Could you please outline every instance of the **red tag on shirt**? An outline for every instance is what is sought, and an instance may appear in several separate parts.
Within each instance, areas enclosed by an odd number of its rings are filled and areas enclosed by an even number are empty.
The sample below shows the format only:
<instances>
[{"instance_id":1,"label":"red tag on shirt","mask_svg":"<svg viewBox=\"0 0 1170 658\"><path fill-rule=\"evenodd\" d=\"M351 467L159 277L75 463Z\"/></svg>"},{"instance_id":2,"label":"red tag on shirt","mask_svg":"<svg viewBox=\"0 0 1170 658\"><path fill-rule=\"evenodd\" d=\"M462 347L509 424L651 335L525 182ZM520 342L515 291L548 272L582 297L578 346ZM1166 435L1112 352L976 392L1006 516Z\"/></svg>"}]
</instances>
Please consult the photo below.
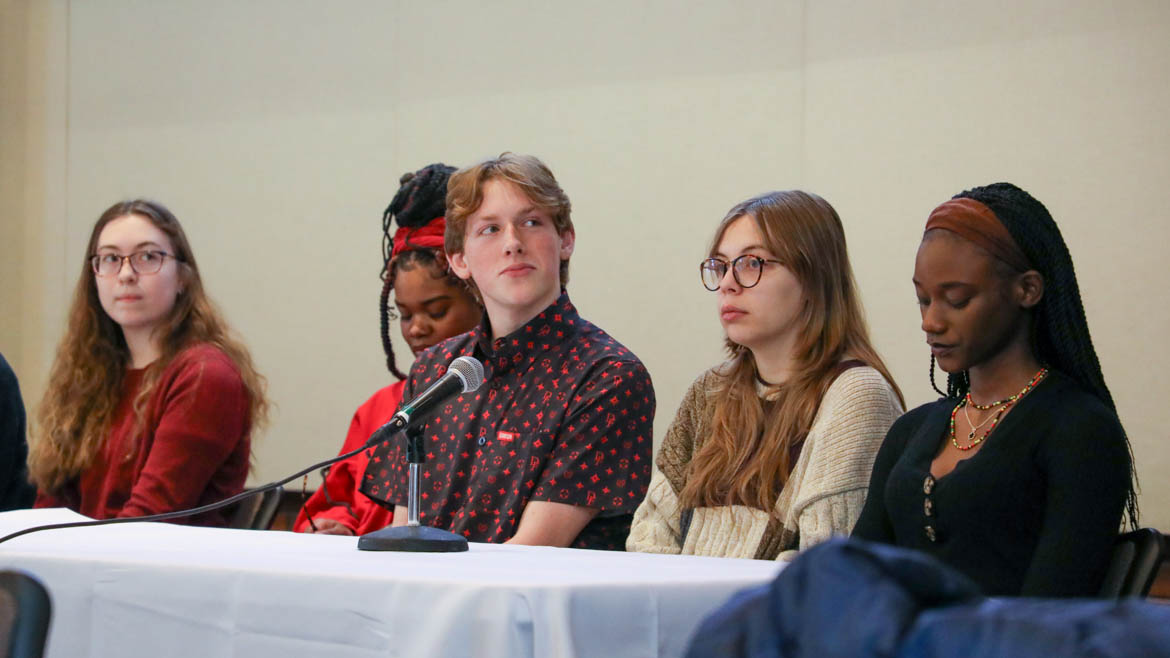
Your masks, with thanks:
<instances>
[{"instance_id":1,"label":"red tag on shirt","mask_svg":"<svg viewBox=\"0 0 1170 658\"><path fill-rule=\"evenodd\" d=\"M516 433L505 431L499 431L497 434L497 440L502 443L512 442L516 437Z\"/></svg>"}]
</instances>

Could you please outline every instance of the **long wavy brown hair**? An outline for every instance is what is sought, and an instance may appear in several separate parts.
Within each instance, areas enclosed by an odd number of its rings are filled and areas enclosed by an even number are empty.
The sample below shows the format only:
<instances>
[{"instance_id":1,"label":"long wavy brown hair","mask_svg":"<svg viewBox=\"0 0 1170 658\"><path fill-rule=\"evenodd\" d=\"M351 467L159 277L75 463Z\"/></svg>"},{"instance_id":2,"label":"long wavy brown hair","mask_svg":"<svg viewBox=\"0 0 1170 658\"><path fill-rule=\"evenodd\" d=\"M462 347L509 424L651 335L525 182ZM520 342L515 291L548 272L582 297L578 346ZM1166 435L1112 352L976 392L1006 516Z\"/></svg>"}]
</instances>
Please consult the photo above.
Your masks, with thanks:
<instances>
[{"instance_id":1,"label":"long wavy brown hair","mask_svg":"<svg viewBox=\"0 0 1170 658\"><path fill-rule=\"evenodd\" d=\"M167 320L159 329L161 357L147 367L142 384L132 404L136 419L136 432L141 430L146 404L162 372L182 350L195 343L208 343L223 351L238 368L249 399L249 427L253 430L264 425L267 419L266 381L256 370L246 346L234 336L219 311L205 293L194 255L180 223L167 208L156 202L138 199L116 203L103 213L92 230L70 308L66 332L58 348L45 395L39 407L28 461L30 478L42 491L55 492L90 465L100 450L111 427L131 356L119 325L109 317L100 304L90 257L94 255L101 231L111 221L129 215L141 215L166 234L173 245L181 291Z\"/></svg>"},{"instance_id":2,"label":"long wavy brown hair","mask_svg":"<svg viewBox=\"0 0 1170 658\"><path fill-rule=\"evenodd\" d=\"M753 219L763 237L765 247L795 275L805 295L791 378L780 387L777 400L763 402L757 392L758 371L751 351L727 338L726 346L731 358L719 375L719 385L715 392L712 433L691 460L686 484L679 498L684 507L743 505L771 512L791 470L794 448L808 435L822 399L838 372L840 362L856 359L879 371L902 401L902 395L870 341L847 251L843 227L836 210L820 196L802 191L777 191L751 198L733 207L718 226L709 254L714 255L728 227L741 216Z\"/></svg>"}]
</instances>

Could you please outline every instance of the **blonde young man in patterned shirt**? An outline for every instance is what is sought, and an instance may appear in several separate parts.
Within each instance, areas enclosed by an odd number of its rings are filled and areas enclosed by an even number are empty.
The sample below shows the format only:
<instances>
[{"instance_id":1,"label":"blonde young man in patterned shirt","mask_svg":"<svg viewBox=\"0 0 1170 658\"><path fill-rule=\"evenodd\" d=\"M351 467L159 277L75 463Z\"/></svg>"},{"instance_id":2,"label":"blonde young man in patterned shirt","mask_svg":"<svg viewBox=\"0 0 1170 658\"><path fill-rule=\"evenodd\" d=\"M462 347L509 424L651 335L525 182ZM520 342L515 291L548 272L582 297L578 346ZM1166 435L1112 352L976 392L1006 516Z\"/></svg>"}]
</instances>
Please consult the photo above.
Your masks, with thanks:
<instances>
[{"instance_id":1,"label":"blonde young man in patterned shirt","mask_svg":"<svg viewBox=\"0 0 1170 658\"><path fill-rule=\"evenodd\" d=\"M646 493L651 471L654 394L650 377L640 361L616 340L578 315L564 288L576 239L568 199L549 169L535 157L507 153L454 173L448 186L445 245L452 271L467 282L483 302L487 315L480 327L428 349L416 360L403 396L408 400L442 375L453 358L468 355L483 361L487 383L477 391L454 398L428 419L424 434L426 462L421 471L420 522L461 534L472 541L622 549L634 511ZM364 492L372 498L396 507L395 525L406 522L407 471L403 441L391 440L379 445L365 475Z\"/></svg>"}]
</instances>

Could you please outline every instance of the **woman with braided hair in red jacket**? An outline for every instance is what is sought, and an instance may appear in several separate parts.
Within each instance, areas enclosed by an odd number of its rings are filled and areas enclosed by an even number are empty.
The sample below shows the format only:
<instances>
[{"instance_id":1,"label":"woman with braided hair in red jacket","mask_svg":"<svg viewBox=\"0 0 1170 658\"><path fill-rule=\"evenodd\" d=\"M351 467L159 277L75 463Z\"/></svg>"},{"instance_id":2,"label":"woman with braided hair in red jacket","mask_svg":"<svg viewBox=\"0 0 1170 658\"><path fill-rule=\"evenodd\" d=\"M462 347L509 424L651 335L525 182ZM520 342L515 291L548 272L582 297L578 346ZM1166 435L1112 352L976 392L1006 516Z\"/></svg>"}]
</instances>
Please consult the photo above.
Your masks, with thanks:
<instances>
[{"instance_id":1,"label":"woman with braided hair in red jacket","mask_svg":"<svg viewBox=\"0 0 1170 658\"><path fill-rule=\"evenodd\" d=\"M406 377L398 367L390 338L390 320L398 318L403 338L415 355L446 339L470 330L481 321L482 310L464 283L449 271L443 247L447 182L454 168L441 164L433 164L401 177L401 186L383 216L383 287L379 304L382 342L388 371L400 380L379 390L355 411L341 454L357 449L398 410ZM369 457L365 452L329 468L322 487L308 499L294 524L294 531L327 534L358 535L385 527L393 520L393 513L358 491ZM397 222L398 229L391 235L391 221ZM389 306L394 293L394 307Z\"/></svg>"}]
</instances>

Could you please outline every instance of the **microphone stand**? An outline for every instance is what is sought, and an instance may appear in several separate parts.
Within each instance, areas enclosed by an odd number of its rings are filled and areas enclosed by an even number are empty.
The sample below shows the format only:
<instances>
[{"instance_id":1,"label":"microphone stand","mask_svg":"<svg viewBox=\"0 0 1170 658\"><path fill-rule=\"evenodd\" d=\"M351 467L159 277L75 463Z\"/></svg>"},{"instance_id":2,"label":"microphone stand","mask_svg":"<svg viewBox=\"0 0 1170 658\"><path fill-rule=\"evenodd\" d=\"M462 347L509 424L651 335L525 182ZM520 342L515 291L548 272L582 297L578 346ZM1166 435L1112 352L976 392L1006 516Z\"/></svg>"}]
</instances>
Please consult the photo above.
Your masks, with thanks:
<instances>
[{"instance_id":1,"label":"microphone stand","mask_svg":"<svg viewBox=\"0 0 1170 658\"><path fill-rule=\"evenodd\" d=\"M468 551L468 542L464 537L442 529L419 525L419 477L420 465L426 460L423 451L422 428L408 425L405 431L407 442L407 456L409 464L407 514L407 524L403 526L392 526L363 535L359 539L357 549L371 551L438 552L459 552Z\"/></svg>"}]
</instances>

